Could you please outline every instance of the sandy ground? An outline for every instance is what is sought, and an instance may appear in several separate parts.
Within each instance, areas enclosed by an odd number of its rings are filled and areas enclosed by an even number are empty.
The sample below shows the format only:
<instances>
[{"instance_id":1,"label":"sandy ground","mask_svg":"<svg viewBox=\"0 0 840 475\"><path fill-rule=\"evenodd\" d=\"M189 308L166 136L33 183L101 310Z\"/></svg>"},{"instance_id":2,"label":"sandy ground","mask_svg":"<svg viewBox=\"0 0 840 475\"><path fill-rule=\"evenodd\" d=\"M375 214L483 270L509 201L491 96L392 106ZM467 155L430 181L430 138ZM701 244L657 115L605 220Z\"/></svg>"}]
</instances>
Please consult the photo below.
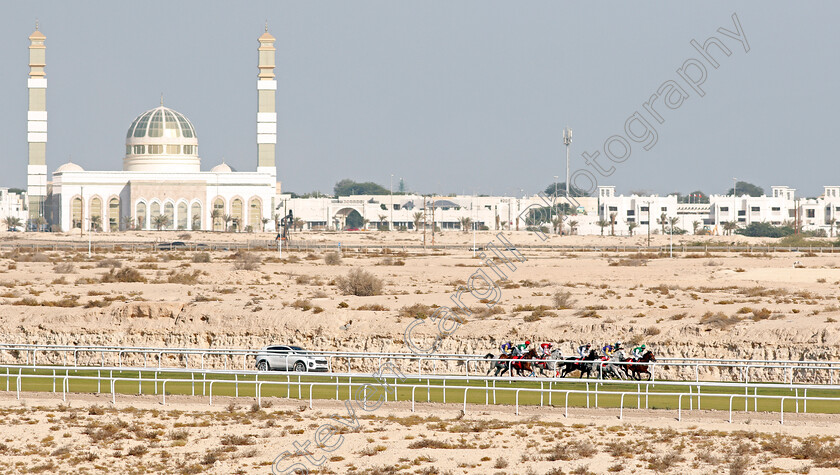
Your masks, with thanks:
<instances>
[{"instance_id":1,"label":"sandy ground","mask_svg":"<svg viewBox=\"0 0 840 475\"><path fill-rule=\"evenodd\" d=\"M164 407L153 397L121 397L113 407L106 398L74 395L66 406L59 399L26 393L20 402L6 394L0 397L2 440L0 447L0 469L7 473L271 473L273 462L277 474L299 462L313 473L421 473L425 474L536 473L835 473L840 465L840 428L837 417L796 415L780 425L773 415L754 414L730 424L721 419L721 413L693 412L677 423L673 413L658 411L629 411L621 422L614 410L573 410L566 419L560 409L526 408L516 417L510 407L480 407L463 414L457 405L421 404L413 414L404 403L390 404L368 414L359 411L352 428L335 421L335 416L350 422L346 408L334 402L319 401L312 411L298 401L270 400L261 409L241 400L230 403L223 399L211 406L188 397L171 397ZM336 427L321 449L314 442L319 426ZM295 442L307 449L296 454ZM290 456L276 460L286 450Z\"/></svg>"},{"instance_id":2,"label":"sandy ground","mask_svg":"<svg viewBox=\"0 0 840 475\"><path fill-rule=\"evenodd\" d=\"M431 313L434 305L454 305L451 296L480 269L493 276L492 266L463 248L443 251L400 250L399 243L421 243L421 233L353 233L301 233L309 241L378 244L389 251L365 253L344 252L339 265L327 265L324 252L255 252L253 269L243 269L232 251L211 252L207 263L191 252L93 252L14 250L11 246L33 239L79 240L71 236L5 234L0 262L0 342L256 348L272 343L290 342L317 349L407 352L405 328L418 315ZM647 237L554 236L550 243L599 247L599 252L522 250L525 262L494 262L506 277L495 282L498 302L493 309L464 293L463 326L442 341L441 352L494 353L502 341L551 341L569 355L580 342L645 342L660 356L840 360L840 255L799 252L682 254L678 245L698 241L760 245L768 240L726 237L675 236L675 257L624 250L623 246L644 245ZM386 406L360 422L358 431L345 429L343 445L327 455L321 473L587 473L669 471L676 473L829 473L837 468L823 466L840 457L834 442L840 431L836 417L794 416L782 428L774 415L739 415L731 426L721 413L691 413L680 423L672 412L629 412L625 421L617 421L615 410L595 411L573 410L568 420L558 410L529 408L517 417L510 408L473 407L461 418L458 406L420 405L415 415L399 404ZM26 407L1 393L3 438L0 444L0 471L70 473L270 473L272 460L296 441L312 440L316 431L343 407L321 400L314 410L301 410L301 402L279 401L262 410L241 399L236 410L175 397L167 407L143 398L120 397L116 409L92 410L76 395L69 408L58 408L54 398L26 397ZM372 296L346 295L337 284L353 269L363 269L383 281L381 294ZM93 236L94 240L176 240L179 233L128 233ZM270 235L191 233L191 240L214 241L274 238ZM450 231L435 237L438 243L472 245L472 235ZM413 337L417 345L427 345L436 335L432 325L420 325ZM532 233L509 233L515 245L539 242ZM132 268L146 282L122 282L115 275ZM734 379L737 374L712 369L701 374L706 379ZM0 351L0 362L17 362L20 355ZM494 240L493 232L479 234L478 243ZM668 236L653 236L654 245L666 245ZM755 377L782 379L782 375L756 372ZM821 375L803 374L797 377L820 379ZM288 465L306 460L299 454ZM95 403L108 408L105 398Z\"/></svg>"}]
</instances>

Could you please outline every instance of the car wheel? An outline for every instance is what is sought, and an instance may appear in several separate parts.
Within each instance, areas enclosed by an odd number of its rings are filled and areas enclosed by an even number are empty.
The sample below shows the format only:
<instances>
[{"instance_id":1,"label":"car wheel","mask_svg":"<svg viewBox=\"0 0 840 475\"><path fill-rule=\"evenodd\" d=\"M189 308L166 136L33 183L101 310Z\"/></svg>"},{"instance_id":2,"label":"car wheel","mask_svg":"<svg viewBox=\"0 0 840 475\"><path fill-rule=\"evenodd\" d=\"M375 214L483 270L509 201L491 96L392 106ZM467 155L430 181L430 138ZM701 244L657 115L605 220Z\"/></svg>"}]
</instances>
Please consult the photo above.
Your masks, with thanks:
<instances>
[{"instance_id":1,"label":"car wheel","mask_svg":"<svg viewBox=\"0 0 840 475\"><path fill-rule=\"evenodd\" d=\"M305 372L307 371L305 363L303 361L299 361L295 363L294 367L294 371L297 372Z\"/></svg>"},{"instance_id":2,"label":"car wheel","mask_svg":"<svg viewBox=\"0 0 840 475\"><path fill-rule=\"evenodd\" d=\"M262 360L257 363L257 370L260 371L270 371L270 367L266 360Z\"/></svg>"}]
</instances>

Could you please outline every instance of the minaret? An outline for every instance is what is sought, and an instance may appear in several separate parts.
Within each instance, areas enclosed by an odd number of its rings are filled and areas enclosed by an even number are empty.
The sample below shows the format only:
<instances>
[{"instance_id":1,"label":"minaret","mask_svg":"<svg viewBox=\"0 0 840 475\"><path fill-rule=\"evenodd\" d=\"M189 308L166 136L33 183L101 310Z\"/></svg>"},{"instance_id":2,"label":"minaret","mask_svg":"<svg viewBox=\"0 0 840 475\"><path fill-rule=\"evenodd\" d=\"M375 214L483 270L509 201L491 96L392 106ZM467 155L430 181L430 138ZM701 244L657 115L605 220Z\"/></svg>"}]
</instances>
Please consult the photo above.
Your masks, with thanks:
<instances>
[{"instance_id":1,"label":"minaret","mask_svg":"<svg viewBox=\"0 0 840 475\"><path fill-rule=\"evenodd\" d=\"M260 45L258 49L259 60L258 64L259 70L257 85L258 97L257 130L258 162L257 170L276 174L275 154L277 123L277 117L275 105L277 84L274 73L275 61L275 38L267 32L267 22L265 32L258 39Z\"/></svg>"},{"instance_id":2,"label":"minaret","mask_svg":"<svg viewBox=\"0 0 840 475\"><path fill-rule=\"evenodd\" d=\"M47 177L46 155L47 127L46 95L47 81L45 74L45 35L38 30L38 24L36 21L36 30L29 36L30 68L28 83L29 98L27 135L29 160L27 185L29 204L29 216L31 220L45 215L45 208Z\"/></svg>"}]
</instances>

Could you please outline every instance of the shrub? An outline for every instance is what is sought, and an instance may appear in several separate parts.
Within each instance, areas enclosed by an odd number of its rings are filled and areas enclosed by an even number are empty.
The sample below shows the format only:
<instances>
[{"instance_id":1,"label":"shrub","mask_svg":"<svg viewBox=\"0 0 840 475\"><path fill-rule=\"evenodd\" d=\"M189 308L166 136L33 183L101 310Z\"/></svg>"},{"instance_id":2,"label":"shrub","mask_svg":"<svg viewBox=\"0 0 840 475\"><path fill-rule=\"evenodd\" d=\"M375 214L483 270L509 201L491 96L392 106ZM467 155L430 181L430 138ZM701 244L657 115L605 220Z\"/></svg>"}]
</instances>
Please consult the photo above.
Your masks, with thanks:
<instances>
[{"instance_id":1,"label":"shrub","mask_svg":"<svg viewBox=\"0 0 840 475\"><path fill-rule=\"evenodd\" d=\"M366 304L360 306L356 308L356 310L371 311L387 311L390 310L386 307L382 305L378 304Z\"/></svg>"},{"instance_id":2,"label":"shrub","mask_svg":"<svg viewBox=\"0 0 840 475\"><path fill-rule=\"evenodd\" d=\"M575 300L571 298L571 292L567 291L560 290L555 293L553 297L553 302L556 309L570 309L575 302Z\"/></svg>"},{"instance_id":3,"label":"shrub","mask_svg":"<svg viewBox=\"0 0 840 475\"><path fill-rule=\"evenodd\" d=\"M209 253L207 252L200 252L193 255L192 260L193 263L207 263L211 262L211 257Z\"/></svg>"},{"instance_id":4,"label":"shrub","mask_svg":"<svg viewBox=\"0 0 840 475\"><path fill-rule=\"evenodd\" d=\"M192 273L186 272L177 272L173 270L170 273L167 279L167 283L173 283L190 285L199 284L199 278L202 272L198 270L193 271Z\"/></svg>"},{"instance_id":5,"label":"shrub","mask_svg":"<svg viewBox=\"0 0 840 475\"><path fill-rule=\"evenodd\" d=\"M729 317L721 312L714 313L710 312L706 312L700 319L699 323L707 325L713 328L724 329L737 324L740 320L740 318L736 316Z\"/></svg>"},{"instance_id":6,"label":"shrub","mask_svg":"<svg viewBox=\"0 0 840 475\"><path fill-rule=\"evenodd\" d=\"M619 259L621 260L610 262L608 266L629 266L633 267L638 266L647 266L647 259Z\"/></svg>"},{"instance_id":7,"label":"shrub","mask_svg":"<svg viewBox=\"0 0 840 475\"><path fill-rule=\"evenodd\" d=\"M117 271L114 267L107 273L102 275L99 281L103 283L126 282L146 282L146 278L142 274L142 273L135 269L130 267L126 267Z\"/></svg>"},{"instance_id":8,"label":"shrub","mask_svg":"<svg viewBox=\"0 0 840 475\"><path fill-rule=\"evenodd\" d=\"M349 295L364 296L380 295L383 287L383 283L381 279L370 273L358 268L349 271L347 275L336 279L336 284L339 290L344 293Z\"/></svg>"},{"instance_id":9,"label":"shrub","mask_svg":"<svg viewBox=\"0 0 840 475\"><path fill-rule=\"evenodd\" d=\"M405 306L400 309L399 314L400 317L411 318L417 318L424 319L429 317L434 313L434 309L427 305L419 303L409 306Z\"/></svg>"},{"instance_id":10,"label":"shrub","mask_svg":"<svg viewBox=\"0 0 840 475\"><path fill-rule=\"evenodd\" d=\"M60 274L68 274L75 273L76 269L74 264L70 262L62 263L56 265L53 269L55 273Z\"/></svg>"},{"instance_id":11,"label":"shrub","mask_svg":"<svg viewBox=\"0 0 840 475\"><path fill-rule=\"evenodd\" d=\"M243 251L238 251L233 255L234 263L234 268L237 270L257 270L261 264L261 259L256 255L252 253Z\"/></svg>"},{"instance_id":12,"label":"shrub","mask_svg":"<svg viewBox=\"0 0 840 475\"><path fill-rule=\"evenodd\" d=\"M103 259L97 262L96 267L103 268L107 267L116 268L122 268L122 262L116 259L110 258L106 258L108 259Z\"/></svg>"},{"instance_id":13,"label":"shrub","mask_svg":"<svg viewBox=\"0 0 840 475\"><path fill-rule=\"evenodd\" d=\"M291 305L293 308L297 308L302 310L305 311L312 309L312 303L308 300L303 300L299 299L294 301Z\"/></svg>"},{"instance_id":14,"label":"shrub","mask_svg":"<svg viewBox=\"0 0 840 475\"><path fill-rule=\"evenodd\" d=\"M328 265L340 265L342 260L340 254L337 252L327 252L324 257L325 263Z\"/></svg>"}]
</instances>

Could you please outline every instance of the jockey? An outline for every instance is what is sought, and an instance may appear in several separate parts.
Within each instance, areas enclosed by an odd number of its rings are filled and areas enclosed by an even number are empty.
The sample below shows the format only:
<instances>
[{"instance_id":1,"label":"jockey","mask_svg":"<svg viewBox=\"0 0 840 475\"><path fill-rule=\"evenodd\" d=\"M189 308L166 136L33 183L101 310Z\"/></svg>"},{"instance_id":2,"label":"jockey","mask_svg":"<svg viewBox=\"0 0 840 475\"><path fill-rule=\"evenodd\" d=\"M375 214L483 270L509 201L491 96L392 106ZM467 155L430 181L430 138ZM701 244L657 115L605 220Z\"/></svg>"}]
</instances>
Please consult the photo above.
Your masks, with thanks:
<instances>
[{"instance_id":1,"label":"jockey","mask_svg":"<svg viewBox=\"0 0 840 475\"><path fill-rule=\"evenodd\" d=\"M615 350L615 347L611 344L607 344L602 347L602 351L607 360L608 359L611 358Z\"/></svg>"},{"instance_id":2,"label":"jockey","mask_svg":"<svg viewBox=\"0 0 840 475\"><path fill-rule=\"evenodd\" d=\"M624 344L620 341L617 341L613 346L613 352L616 353L624 349L622 345Z\"/></svg>"},{"instance_id":3,"label":"jockey","mask_svg":"<svg viewBox=\"0 0 840 475\"><path fill-rule=\"evenodd\" d=\"M509 341L505 343L504 343L500 346L500 350L502 354L510 355L511 354L513 350L513 346L511 342Z\"/></svg>"},{"instance_id":4,"label":"jockey","mask_svg":"<svg viewBox=\"0 0 840 475\"><path fill-rule=\"evenodd\" d=\"M550 343L542 343L540 346L541 350L541 354L546 357L550 356L552 349L552 344Z\"/></svg>"},{"instance_id":5,"label":"jockey","mask_svg":"<svg viewBox=\"0 0 840 475\"><path fill-rule=\"evenodd\" d=\"M524 343L520 344L515 347L515 354L516 356L520 356L524 355L527 351L531 343L530 340L526 340Z\"/></svg>"},{"instance_id":6,"label":"jockey","mask_svg":"<svg viewBox=\"0 0 840 475\"><path fill-rule=\"evenodd\" d=\"M580 357L580 359L585 359L585 358L588 354L590 350L591 346L590 344L586 344L579 346L577 350L578 354Z\"/></svg>"},{"instance_id":7,"label":"jockey","mask_svg":"<svg viewBox=\"0 0 840 475\"><path fill-rule=\"evenodd\" d=\"M631 358L635 359L636 360L640 360L645 352L646 350L646 346L647 345L643 344L642 345L634 347L631 351Z\"/></svg>"}]
</instances>

